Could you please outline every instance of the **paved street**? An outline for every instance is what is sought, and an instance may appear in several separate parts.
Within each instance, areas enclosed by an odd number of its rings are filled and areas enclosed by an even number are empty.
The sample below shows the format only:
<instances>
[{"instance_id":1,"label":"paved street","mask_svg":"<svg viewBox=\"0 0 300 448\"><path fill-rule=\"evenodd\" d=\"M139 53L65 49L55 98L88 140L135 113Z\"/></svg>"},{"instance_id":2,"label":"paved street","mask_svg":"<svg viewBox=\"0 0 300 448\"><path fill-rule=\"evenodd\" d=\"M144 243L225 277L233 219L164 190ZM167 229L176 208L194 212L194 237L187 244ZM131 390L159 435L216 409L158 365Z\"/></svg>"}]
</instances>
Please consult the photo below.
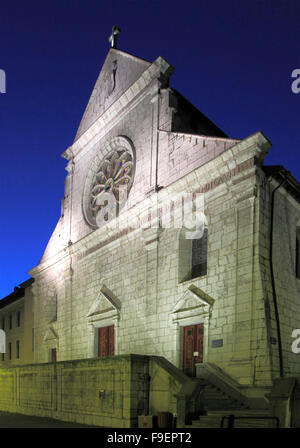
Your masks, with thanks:
<instances>
[{"instance_id":1,"label":"paved street","mask_svg":"<svg viewBox=\"0 0 300 448\"><path fill-rule=\"evenodd\" d=\"M68 422L64 422L48 418L39 417L17 414L2 412L0 412L0 428L96 428L91 426L74 423Z\"/></svg>"}]
</instances>

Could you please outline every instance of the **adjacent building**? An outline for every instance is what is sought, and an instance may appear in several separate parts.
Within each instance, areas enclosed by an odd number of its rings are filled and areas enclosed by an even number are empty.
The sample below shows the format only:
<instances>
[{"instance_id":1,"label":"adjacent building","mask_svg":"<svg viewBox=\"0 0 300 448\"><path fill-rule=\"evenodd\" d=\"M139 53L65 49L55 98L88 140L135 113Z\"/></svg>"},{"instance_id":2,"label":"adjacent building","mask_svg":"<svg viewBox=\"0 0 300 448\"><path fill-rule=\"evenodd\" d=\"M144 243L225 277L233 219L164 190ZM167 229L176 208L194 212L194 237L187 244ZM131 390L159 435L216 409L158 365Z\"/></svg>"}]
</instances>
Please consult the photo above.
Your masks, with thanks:
<instances>
[{"instance_id":1,"label":"adjacent building","mask_svg":"<svg viewBox=\"0 0 300 448\"><path fill-rule=\"evenodd\" d=\"M6 352L0 354L0 367L7 367L22 364L29 364L34 362L34 317L33 300L31 286L34 280L29 279L13 289L15 291L0 301L0 321L1 329L4 330L6 338Z\"/></svg>"}]
</instances>

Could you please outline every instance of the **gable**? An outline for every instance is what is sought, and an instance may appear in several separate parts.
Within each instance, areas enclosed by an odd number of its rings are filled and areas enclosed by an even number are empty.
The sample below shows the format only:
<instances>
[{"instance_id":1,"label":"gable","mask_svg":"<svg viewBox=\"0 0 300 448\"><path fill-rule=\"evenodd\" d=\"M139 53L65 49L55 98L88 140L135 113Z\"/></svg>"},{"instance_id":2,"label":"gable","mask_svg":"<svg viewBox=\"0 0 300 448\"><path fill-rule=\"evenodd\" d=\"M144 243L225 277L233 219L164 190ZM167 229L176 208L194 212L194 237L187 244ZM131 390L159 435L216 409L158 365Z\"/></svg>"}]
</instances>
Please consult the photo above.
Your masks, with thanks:
<instances>
[{"instance_id":1,"label":"gable","mask_svg":"<svg viewBox=\"0 0 300 448\"><path fill-rule=\"evenodd\" d=\"M173 321L178 321L203 315L207 315L211 313L213 304L214 304L215 300L202 290L194 285L192 284L187 289L179 300L175 305L172 311Z\"/></svg>"},{"instance_id":2,"label":"gable","mask_svg":"<svg viewBox=\"0 0 300 448\"><path fill-rule=\"evenodd\" d=\"M44 338L44 342L51 341L57 341L58 339L58 337L56 333L52 327L48 327L45 333Z\"/></svg>"},{"instance_id":3,"label":"gable","mask_svg":"<svg viewBox=\"0 0 300 448\"><path fill-rule=\"evenodd\" d=\"M151 64L151 63L133 56L129 54L113 48L111 48L108 54L98 77L81 121L74 142L93 124L95 120L103 114L105 110L109 108L142 74Z\"/></svg>"},{"instance_id":4,"label":"gable","mask_svg":"<svg viewBox=\"0 0 300 448\"><path fill-rule=\"evenodd\" d=\"M39 262L39 264L43 262L44 260L53 256L60 251L66 248L66 247L68 243L68 234L65 230L65 224L63 218L64 217L60 217L50 238L48 242L41 258Z\"/></svg>"},{"instance_id":5,"label":"gable","mask_svg":"<svg viewBox=\"0 0 300 448\"><path fill-rule=\"evenodd\" d=\"M102 320L114 318L118 318L120 313L121 305L120 301L117 298L104 284L101 288L99 294L93 302L87 314L90 322L93 322L97 320Z\"/></svg>"}]
</instances>

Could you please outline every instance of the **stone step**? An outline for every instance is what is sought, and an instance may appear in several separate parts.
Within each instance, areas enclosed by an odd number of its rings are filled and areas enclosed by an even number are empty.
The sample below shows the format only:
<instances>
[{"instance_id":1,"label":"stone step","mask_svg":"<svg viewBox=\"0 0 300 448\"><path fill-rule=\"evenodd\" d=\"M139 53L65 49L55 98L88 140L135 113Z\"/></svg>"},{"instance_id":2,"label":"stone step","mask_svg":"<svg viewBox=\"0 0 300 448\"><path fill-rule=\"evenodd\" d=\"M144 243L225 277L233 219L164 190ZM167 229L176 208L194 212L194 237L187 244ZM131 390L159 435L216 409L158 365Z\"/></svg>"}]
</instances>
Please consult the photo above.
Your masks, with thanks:
<instances>
[{"instance_id":1,"label":"stone step","mask_svg":"<svg viewBox=\"0 0 300 448\"><path fill-rule=\"evenodd\" d=\"M234 419L234 428L275 428L276 424L275 420L266 419L245 418L241 419ZM220 428L223 415L216 415L214 416L210 415L205 416L200 416L198 420L193 420L191 425L188 427L195 428ZM229 420L225 419L223 425L224 429L228 427L228 421Z\"/></svg>"},{"instance_id":2,"label":"stone step","mask_svg":"<svg viewBox=\"0 0 300 448\"><path fill-rule=\"evenodd\" d=\"M216 400L205 401L203 402L203 406L207 413L208 412L214 410L221 410L225 408L226 408L226 414L228 414L229 409L231 414L231 410L235 410L237 407L236 403L228 402L230 401L220 399L216 399Z\"/></svg>"},{"instance_id":3,"label":"stone step","mask_svg":"<svg viewBox=\"0 0 300 448\"><path fill-rule=\"evenodd\" d=\"M198 419L193 420L191 425L186 427L207 428L220 428L223 417L228 417L231 413L236 417L233 422L235 428L259 428L276 427L276 420L265 418L273 416L267 407L267 403L262 403L261 400L252 400L251 403L248 399L238 392L238 390L229 380L227 385L225 376L221 380L213 375L210 378L198 378L201 383L201 393L198 400L201 404L201 408L205 411L203 415L200 415ZM223 428L228 427L229 420L226 418L223 421ZM263 417L261 418L253 418L255 417Z\"/></svg>"},{"instance_id":4,"label":"stone step","mask_svg":"<svg viewBox=\"0 0 300 448\"><path fill-rule=\"evenodd\" d=\"M259 415L268 417L272 416L272 411L268 409L236 409L235 407L234 412L232 412L228 413L228 409L222 408L224 409L207 411L206 417L207 416L217 417L221 416L228 415L232 413L236 416L250 416L250 417Z\"/></svg>"},{"instance_id":5,"label":"stone step","mask_svg":"<svg viewBox=\"0 0 300 448\"><path fill-rule=\"evenodd\" d=\"M208 393L210 394L206 394L202 395L202 400L206 401L212 399L219 399L217 398L223 399L227 399L229 401L233 401L225 395L224 394L216 393Z\"/></svg>"},{"instance_id":6,"label":"stone step","mask_svg":"<svg viewBox=\"0 0 300 448\"><path fill-rule=\"evenodd\" d=\"M198 421L193 421L191 425L188 427L195 428L220 428L220 421L219 421L215 419L207 419L205 418Z\"/></svg>"},{"instance_id":7,"label":"stone step","mask_svg":"<svg viewBox=\"0 0 300 448\"><path fill-rule=\"evenodd\" d=\"M228 407L226 405L227 403L230 407L233 403L237 408L238 406L243 404L240 404L239 402L228 395L223 391L211 384L205 387L201 395L201 399L204 405L204 407L213 408L217 406L218 410L222 404L224 407ZM217 405L216 401L219 401L219 404Z\"/></svg>"},{"instance_id":8,"label":"stone step","mask_svg":"<svg viewBox=\"0 0 300 448\"><path fill-rule=\"evenodd\" d=\"M276 422L274 419L264 418L253 418L256 417L272 417L272 412L267 409L246 409L246 410L234 408L230 409L229 410L227 406L222 409L216 410L211 410L207 411L206 415L200 416L197 420L193 420L190 427L201 428L214 428L221 427L221 422L223 417L232 414L236 417L244 417L242 418L236 418L234 421L234 428L276 428ZM226 428L228 427L228 419L224 419L223 427Z\"/></svg>"}]
</instances>

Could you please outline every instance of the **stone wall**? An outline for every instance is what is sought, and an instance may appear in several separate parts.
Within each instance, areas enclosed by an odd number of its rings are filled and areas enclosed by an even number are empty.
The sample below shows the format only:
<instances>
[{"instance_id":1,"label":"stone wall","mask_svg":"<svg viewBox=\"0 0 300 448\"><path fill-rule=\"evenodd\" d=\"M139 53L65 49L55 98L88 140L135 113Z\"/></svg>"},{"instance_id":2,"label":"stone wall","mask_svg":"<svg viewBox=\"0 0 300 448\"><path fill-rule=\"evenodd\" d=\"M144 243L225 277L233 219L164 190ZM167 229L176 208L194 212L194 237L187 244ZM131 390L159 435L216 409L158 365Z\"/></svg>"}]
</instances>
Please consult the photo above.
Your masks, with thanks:
<instances>
[{"instance_id":1,"label":"stone wall","mask_svg":"<svg viewBox=\"0 0 300 448\"><path fill-rule=\"evenodd\" d=\"M146 413L148 404L148 361L146 357L129 355L110 358L83 360L68 362L49 363L37 365L30 365L0 369L0 409L4 411L40 416L104 427L129 427L137 425L137 415Z\"/></svg>"},{"instance_id":2,"label":"stone wall","mask_svg":"<svg viewBox=\"0 0 300 448\"><path fill-rule=\"evenodd\" d=\"M177 367L182 369L183 337L183 326L204 322L204 362L212 362L224 369L241 384L249 386L270 386L269 360L267 354L267 332L265 326L265 313L262 301L263 295L258 259L259 201L256 191L256 168L254 157L258 158L265 143L261 134L256 135L223 152L219 156L144 200L120 216L117 221L121 230L111 229L109 224L68 247L53 258L43 262L34 270L35 320L36 335L35 362L49 362L49 348L56 348L59 362L70 359L94 358L97 354L97 332L99 327L115 325L115 355L131 353L163 356ZM179 245L180 229L169 228L138 228L132 231L123 225L122 219L139 216L151 205L156 210L168 197L182 192L203 193L205 213L208 227L208 260L207 275L185 281L179 278L179 265L182 260ZM49 298L53 296L53 288L57 295L57 321L49 319L46 304ZM105 304L102 292L103 287L109 290L114 300ZM182 301L182 313L177 306ZM190 288L196 288L198 293L193 293ZM181 314L180 320L173 316L177 314ZM213 341L219 341L219 345L214 345ZM119 305L115 306L116 298Z\"/></svg>"},{"instance_id":3,"label":"stone wall","mask_svg":"<svg viewBox=\"0 0 300 448\"><path fill-rule=\"evenodd\" d=\"M131 355L31 365L6 368L0 368L0 410L5 411L45 417L103 427L137 427L139 415L157 415L161 412L168 412L177 417L178 424L183 425L186 417L195 408L199 392L199 385L193 378L189 378L165 359L163 357Z\"/></svg>"},{"instance_id":4,"label":"stone wall","mask_svg":"<svg viewBox=\"0 0 300 448\"><path fill-rule=\"evenodd\" d=\"M61 219L39 265L29 272L35 279L34 289L35 303L35 362L49 362L49 349L56 348L58 361L96 357L97 353L97 336L99 327L114 326L115 355L132 353L165 357L178 368L183 369L183 326L204 323L203 361L217 364L242 385L267 387L271 385L270 361L259 254L260 234L260 200L257 194L257 169L262 163L270 145L264 136L259 132L241 141L224 138L205 137L171 132L173 115L166 81L172 67L159 58L143 74L140 87L137 81L96 120L65 154L68 161L65 195ZM125 136L132 142L136 156L134 181L127 202L118 218L93 231L85 221L83 214L83 194L91 165L98 164L107 152L107 144L119 136ZM189 257L181 251L179 242L181 228L154 227L155 216L148 220L145 226L130 227L136 218L147 215L149 207L156 212L172 195L201 193L204 200L204 212L208 231L207 274L185 281L179 272L189 270ZM55 320L49 314L47 304L52 297L57 297L57 312Z\"/></svg>"},{"instance_id":5,"label":"stone wall","mask_svg":"<svg viewBox=\"0 0 300 448\"><path fill-rule=\"evenodd\" d=\"M296 275L296 238L297 224L300 218L300 207L298 202L288 193L284 187L280 187L275 193L274 200L273 260L274 278L282 346L282 352L284 376L293 377L300 375L300 355L292 352L292 344L294 340L292 336L293 329L300 329L300 280ZM269 256L270 250L270 230L271 196L273 190L280 184L275 180L267 183L265 178L260 197L260 268L263 287L263 294L266 312L266 326L269 334L268 339L269 351L271 358L271 369L274 378L279 377L279 359L277 325L275 317L274 300L271 281Z\"/></svg>"}]
</instances>

